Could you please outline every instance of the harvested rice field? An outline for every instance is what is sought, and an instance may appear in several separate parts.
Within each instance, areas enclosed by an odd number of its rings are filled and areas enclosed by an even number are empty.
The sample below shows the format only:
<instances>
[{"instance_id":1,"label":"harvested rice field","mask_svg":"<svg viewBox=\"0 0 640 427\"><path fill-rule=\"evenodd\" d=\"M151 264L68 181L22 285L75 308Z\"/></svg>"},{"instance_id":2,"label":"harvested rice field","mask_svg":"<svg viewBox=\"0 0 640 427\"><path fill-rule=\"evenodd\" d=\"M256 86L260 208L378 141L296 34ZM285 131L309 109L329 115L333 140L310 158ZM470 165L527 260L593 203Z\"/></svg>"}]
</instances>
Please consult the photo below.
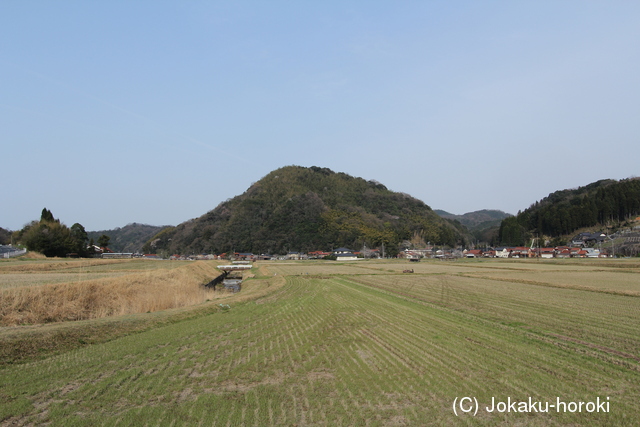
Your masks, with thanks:
<instances>
[{"instance_id":1,"label":"harvested rice field","mask_svg":"<svg viewBox=\"0 0 640 427\"><path fill-rule=\"evenodd\" d=\"M640 265L626 260L570 263L537 261L461 260L453 262L433 261L414 263L396 261L314 262L256 262L240 293L194 306L190 314L133 331L124 327L119 335L1 365L0 370L0 424L5 425L103 425L328 426L517 425L523 426L590 425L634 426L640 415ZM76 323L0 328L0 340L27 334L65 327L67 335L98 326L99 319ZM111 318L115 325L176 315L172 310Z\"/></svg>"}]
</instances>

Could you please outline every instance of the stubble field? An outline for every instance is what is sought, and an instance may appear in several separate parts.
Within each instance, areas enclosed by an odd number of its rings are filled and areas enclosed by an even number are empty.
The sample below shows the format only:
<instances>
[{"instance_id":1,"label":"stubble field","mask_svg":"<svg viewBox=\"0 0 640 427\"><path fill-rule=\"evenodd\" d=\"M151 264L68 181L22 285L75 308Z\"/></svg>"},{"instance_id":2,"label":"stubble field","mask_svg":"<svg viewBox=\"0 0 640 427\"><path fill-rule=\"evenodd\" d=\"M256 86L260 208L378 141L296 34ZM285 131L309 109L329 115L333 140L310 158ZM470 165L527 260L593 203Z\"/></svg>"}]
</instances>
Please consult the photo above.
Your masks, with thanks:
<instances>
[{"instance_id":1,"label":"stubble field","mask_svg":"<svg viewBox=\"0 0 640 427\"><path fill-rule=\"evenodd\" d=\"M570 262L461 260L454 262L403 262L361 261L341 264L333 262L259 262L239 294L225 296L223 309L214 301L197 306L200 314L53 355L46 355L0 368L0 419L3 425L214 425L226 426L303 425L637 425L640 408L640 264L630 260ZM526 413L489 411L493 397L498 401L524 401L549 402L608 402L608 412L558 411ZM464 397L478 400L478 414L454 412L454 402Z\"/></svg>"}]
</instances>

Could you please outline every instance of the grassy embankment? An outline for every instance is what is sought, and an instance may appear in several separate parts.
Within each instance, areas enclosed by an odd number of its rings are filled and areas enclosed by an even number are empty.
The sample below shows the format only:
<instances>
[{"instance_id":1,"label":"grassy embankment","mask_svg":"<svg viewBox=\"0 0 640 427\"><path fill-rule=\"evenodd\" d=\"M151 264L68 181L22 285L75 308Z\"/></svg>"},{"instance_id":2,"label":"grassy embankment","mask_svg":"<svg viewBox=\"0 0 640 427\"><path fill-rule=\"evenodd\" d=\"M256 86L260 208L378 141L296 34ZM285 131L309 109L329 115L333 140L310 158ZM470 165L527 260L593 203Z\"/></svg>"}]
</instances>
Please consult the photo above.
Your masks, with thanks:
<instances>
[{"instance_id":1,"label":"grassy embankment","mask_svg":"<svg viewBox=\"0 0 640 427\"><path fill-rule=\"evenodd\" d=\"M261 289L260 297L230 303L231 309L202 315L101 344L89 346L32 363L6 366L0 372L0 418L5 424L102 425L309 425L635 425L640 417L640 265L630 262L498 262L412 263L415 274L401 274L407 264L370 262L348 264L314 263L275 263L262 267L261 277L246 281L242 292ZM566 402L611 399L608 413L488 413L491 398L556 402L556 397ZM455 417L452 406L455 397L474 396L481 403L477 416ZM285 286L265 287L286 276Z\"/></svg>"},{"instance_id":2,"label":"grassy embankment","mask_svg":"<svg viewBox=\"0 0 640 427\"><path fill-rule=\"evenodd\" d=\"M130 333L216 311L216 306L205 302L231 298L227 292L215 292L202 286L220 273L215 267L218 262L163 262L143 260L75 260L37 259L0 260L0 347L0 366L43 357L47 355L92 343L103 342ZM251 294L244 292L244 298Z\"/></svg>"}]
</instances>

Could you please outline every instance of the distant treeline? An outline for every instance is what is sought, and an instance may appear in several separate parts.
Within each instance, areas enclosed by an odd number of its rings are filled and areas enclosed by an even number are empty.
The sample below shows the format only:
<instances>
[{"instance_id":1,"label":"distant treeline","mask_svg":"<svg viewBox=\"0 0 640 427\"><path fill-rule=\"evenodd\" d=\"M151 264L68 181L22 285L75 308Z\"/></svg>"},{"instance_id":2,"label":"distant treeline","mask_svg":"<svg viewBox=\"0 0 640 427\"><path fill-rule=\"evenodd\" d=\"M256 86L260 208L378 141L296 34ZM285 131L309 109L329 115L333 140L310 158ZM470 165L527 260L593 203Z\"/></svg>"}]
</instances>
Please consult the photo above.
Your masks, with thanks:
<instances>
[{"instance_id":1,"label":"distant treeline","mask_svg":"<svg viewBox=\"0 0 640 427\"><path fill-rule=\"evenodd\" d=\"M632 178L618 181L612 180L602 180L577 189L557 191L514 216L504 219L501 224L499 232L499 240L501 244L512 246L525 244L535 234L542 236L556 237L567 236L582 228L621 224L628 220L640 215L640 178Z\"/></svg>"},{"instance_id":2,"label":"distant treeline","mask_svg":"<svg viewBox=\"0 0 640 427\"><path fill-rule=\"evenodd\" d=\"M13 241L24 246L29 250L41 253L48 257L63 257L67 256L86 257L93 256L94 252L93 248L94 242L89 238L85 229L81 224L76 223L69 227L61 223L59 219L55 219L51 211L44 207L39 221L33 221L20 230L13 233ZM109 237L103 234L98 240L98 245L105 248L109 242Z\"/></svg>"}]
</instances>

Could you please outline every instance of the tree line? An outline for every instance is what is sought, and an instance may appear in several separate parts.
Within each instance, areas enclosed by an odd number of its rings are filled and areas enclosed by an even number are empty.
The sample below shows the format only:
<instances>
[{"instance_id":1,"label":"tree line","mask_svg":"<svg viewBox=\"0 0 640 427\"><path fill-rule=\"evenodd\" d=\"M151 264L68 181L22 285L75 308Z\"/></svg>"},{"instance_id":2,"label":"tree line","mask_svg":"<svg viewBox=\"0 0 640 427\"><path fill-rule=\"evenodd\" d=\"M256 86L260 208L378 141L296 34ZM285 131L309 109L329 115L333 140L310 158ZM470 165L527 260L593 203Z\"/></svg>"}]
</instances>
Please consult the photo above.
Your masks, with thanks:
<instances>
[{"instance_id":1,"label":"tree line","mask_svg":"<svg viewBox=\"0 0 640 427\"><path fill-rule=\"evenodd\" d=\"M48 257L64 257L69 256L86 257L90 257L94 255L94 243L93 239L89 239L85 228L79 223L75 223L70 227L68 227L55 218L50 210L43 208L40 219L32 221L22 229L14 233L14 241L25 246L28 250L41 253ZM110 238L106 235L101 235L97 243L99 247L104 248L108 246Z\"/></svg>"}]
</instances>

